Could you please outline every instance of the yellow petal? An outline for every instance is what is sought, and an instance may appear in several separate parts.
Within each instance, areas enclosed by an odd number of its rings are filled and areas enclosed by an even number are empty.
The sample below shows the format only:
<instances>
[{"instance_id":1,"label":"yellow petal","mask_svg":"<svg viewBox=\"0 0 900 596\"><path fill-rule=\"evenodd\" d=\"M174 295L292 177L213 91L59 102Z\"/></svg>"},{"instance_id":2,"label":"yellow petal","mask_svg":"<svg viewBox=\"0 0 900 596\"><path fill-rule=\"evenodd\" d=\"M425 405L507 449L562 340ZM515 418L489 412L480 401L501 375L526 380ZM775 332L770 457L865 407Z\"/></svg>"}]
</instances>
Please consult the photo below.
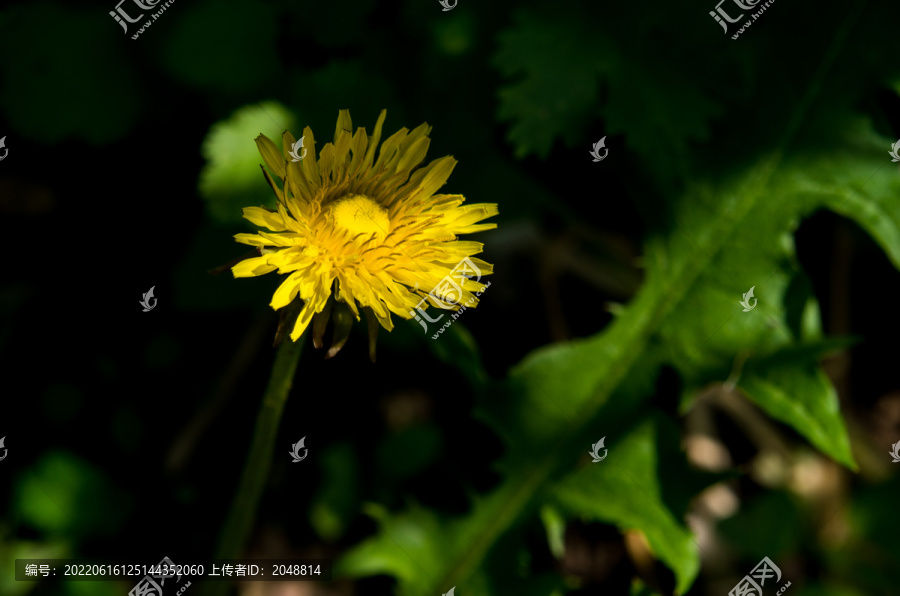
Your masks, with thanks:
<instances>
[{"instance_id":1,"label":"yellow petal","mask_svg":"<svg viewBox=\"0 0 900 596\"><path fill-rule=\"evenodd\" d=\"M334 163L331 169L332 179L336 181L339 180L344 168L350 160L349 153L353 137L350 133L345 131L341 135L335 143L334 148Z\"/></svg>"},{"instance_id":2,"label":"yellow petal","mask_svg":"<svg viewBox=\"0 0 900 596\"><path fill-rule=\"evenodd\" d=\"M252 246L265 246L267 243L265 239L257 234L244 233L240 233L234 235L235 240L240 243Z\"/></svg>"},{"instance_id":3,"label":"yellow petal","mask_svg":"<svg viewBox=\"0 0 900 596\"><path fill-rule=\"evenodd\" d=\"M261 165L262 171L267 182L276 194L279 201L284 201L284 193L274 182L266 169Z\"/></svg>"},{"instance_id":4,"label":"yellow petal","mask_svg":"<svg viewBox=\"0 0 900 596\"><path fill-rule=\"evenodd\" d=\"M315 195L321 183L316 159L315 140L311 128L307 126L304 130L304 146L309 148L307 157L300 162L302 171L306 177L307 186L310 190L311 194Z\"/></svg>"},{"instance_id":5,"label":"yellow petal","mask_svg":"<svg viewBox=\"0 0 900 596\"><path fill-rule=\"evenodd\" d=\"M298 317L291 335L292 340L297 341L309 325L313 317L317 312L321 312L324 308L327 301L328 295L318 292L311 297L305 304Z\"/></svg>"},{"instance_id":6,"label":"yellow petal","mask_svg":"<svg viewBox=\"0 0 900 596\"><path fill-rule=\"evenodd\" d=\"M302 279L303 271L298 270L293 273L282 282L274 294L270 305L275 311L286 306L295 298L299 289L299 285Z\"/></svg>"},{"instance_id":7,"label":"yellow petal","mask_svg":"<svg viewBox=\"0 0 900 596\"><path fill-rule=\"evenodd\" d=\"M259 151L264 160L265 164L274 172L277 177L284 178L284 159L281 153L270 139L264 135L260 134L255 140Z\"/></svg>"},{"instance_id":8,"label":"yellow petal","mask_svg":"<svg viewBox=\"0 0 900 596\"><path fill-rule=\"evenodd\" d=\"M439 188L445 184L453 170L457 162L452 156L447 156L434 161L428 166L428 170L424 178L419 184L419 192L416 196L423 198L431 197Z\"/></svg>"},{"instance_id":9,"label":"yellow petal","mask_svg":"<svg viewBox=\"0 0 900 596\"><path fill-rule=\"evenodd\" d=\"M232 268L232 273L235 278L259 276L273 271L278 268L267 263L268 256L262 256L243 260Z\"/></svg>"},{"instance_id":10,"label":"yellow petal","mask_svg":"<svg viewBox=\"0 0 900 596\"><path fill-rule=\"evenodd\" d=\"M430 139L426 137L422 137L409 147L401 157L397 166L398 170L411 170L420 164L424 159L430 144Z\"/></svg>"},{"instance_id":11,"label":"yellow petal","mask_svg":"<svg viewBox=\"0 0 900 596\"><path fill-rule=\"evenodd\" d=\"M379 156L374 165L374 170L379 171L384 167L390 167L394 157L400 149L400 145L406 138L408 131L406 128L402 128L392 135L383 143L379 152Z\"/></svg>"},{"instance_id":12,"label":"yellow petal","mask_svg":"<svg viewBox=\"0 0 900 596\"><path fill-rule=\"evenodd\" d=\"M380 114L377 120L371 139L369 139L367 150L363 164L363 169L367 168L374 162L374 154L381 137L383 124L386 118L386 110L383 109Z\"/></svg>"},{"instance_id":13,"label":"yellow petal","mask_svg":"<svg viewBox=\"0 0 900 596\"><path fill-rule=\"evenodd\" d=\"M349 110L345 109L339 111L333 142L336 147L342 135L342 132L345 131L351 135L352 135L352 121L350 115Z\"/></svg>"},{"instance_id":14,"label":"yellow petal","mask_svg":"<svg viewBox=\"0 0 900 596\"><path fill-rule=\"evenodd\" d=\"M420 139L429 135L431 128L427 123L423 123L411 131L400 147L401 152L405 151L412 145Z\"/></svg>"},{"instance_id":15,"label":"yellow petal","mask_svg":"<svg viewBox=\"0 0 900 596\"><path fill-rule=\"evenodd\" d=\"M359 127L356 133L353 137L350 148L352 155L348 171L351 176L357 175L363 161L368 141L367 136L363 127Z\"/></svg>"},{"instance_id":16,"label":"yellow petal","mask_svg":"<svg viewBox=\"0 0 900 596\"><path fill-rule=\"evenodd\" d=\"M279 214L268 210L262 207L246 207L242 209L243 217L258 226L267 228L273 231L284 231L286 228L284 221Z\"/></svg>"},{"instance_id":17,"label":"yellow petal","mask_svg":"<svg viewBox=\"0 0 900 596\"><path fill-rule=\"evenodd\" d=\"M287 234L272 234L260 231L258 235L268 240L267 245L268 246L290 247L295 245L299 239L295 234L285 233Z\"/></svg>"}]
</instances>

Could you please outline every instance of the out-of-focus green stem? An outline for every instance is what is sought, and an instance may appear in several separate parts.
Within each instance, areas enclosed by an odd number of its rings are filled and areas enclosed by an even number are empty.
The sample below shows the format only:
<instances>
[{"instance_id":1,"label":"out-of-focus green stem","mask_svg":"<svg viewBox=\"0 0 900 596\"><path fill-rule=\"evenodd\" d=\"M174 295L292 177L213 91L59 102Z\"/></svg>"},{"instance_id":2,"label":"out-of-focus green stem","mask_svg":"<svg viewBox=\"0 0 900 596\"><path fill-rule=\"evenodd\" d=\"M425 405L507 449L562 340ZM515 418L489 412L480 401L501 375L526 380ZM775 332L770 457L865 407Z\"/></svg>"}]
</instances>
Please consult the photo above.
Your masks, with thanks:
<instances>
[{"instance_id":1,"label":"out-of-focus green stem","mask_svg":"<svg viewBox=\"0 0 900 596\"><path fill-rule=\"evenodd\" d=\"M275 441L283 410L292 385L306 335L306 333L295 342L286 337L278 350L273 368L258 416L250 450L246 460L238 489L215 552L214 559L229 559L238 557L241 553L254 521L258 504L270 471ZM223 596L227 594L230 586L229 582L205 582L201 593L205 596Z\"/></svg>"}]
</instances>

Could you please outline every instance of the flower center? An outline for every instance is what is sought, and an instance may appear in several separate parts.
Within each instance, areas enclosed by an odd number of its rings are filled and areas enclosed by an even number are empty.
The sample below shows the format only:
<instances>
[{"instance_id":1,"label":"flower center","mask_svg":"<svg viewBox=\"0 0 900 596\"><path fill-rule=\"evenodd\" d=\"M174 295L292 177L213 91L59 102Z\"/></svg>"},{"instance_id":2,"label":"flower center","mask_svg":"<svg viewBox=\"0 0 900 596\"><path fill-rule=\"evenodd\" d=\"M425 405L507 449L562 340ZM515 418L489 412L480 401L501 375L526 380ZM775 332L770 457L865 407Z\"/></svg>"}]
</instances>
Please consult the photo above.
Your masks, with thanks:
<instances>
[{"instance_id":1,"label":"flower center","mask_svg":"<svg viewBox=\"0 0 900 596\"><path fill-rule=\"evenodd\" d=\"M331 208L335 224L345 229L355 235L362 233L368 236L375 232L377 238L384 238L389 231L390 223L387 210L371 199L363 195L356 195L350 194L336 201Z\"/></svg>"}]
</instances>

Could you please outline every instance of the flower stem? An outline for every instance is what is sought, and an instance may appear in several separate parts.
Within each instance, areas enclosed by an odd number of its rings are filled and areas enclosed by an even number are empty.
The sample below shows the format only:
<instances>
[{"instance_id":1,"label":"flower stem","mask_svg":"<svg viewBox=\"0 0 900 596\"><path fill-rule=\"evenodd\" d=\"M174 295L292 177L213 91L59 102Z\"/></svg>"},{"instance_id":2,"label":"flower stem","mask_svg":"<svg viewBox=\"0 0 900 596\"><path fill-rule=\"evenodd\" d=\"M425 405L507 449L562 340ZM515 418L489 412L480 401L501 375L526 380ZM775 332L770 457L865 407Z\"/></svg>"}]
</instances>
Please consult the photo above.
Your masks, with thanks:
<instances>
[{"instance_id":1,"label":"flower stem","mask_svg":"<svg viewBox=\"0 0 900 596\"><path fill-rule=\"evenodd\" d=\"M245 464L238 489L215 552L214 559L232 559L240 555L252 527L259 502L271 467L274 445L283 409L292 385L306 335L306 333L295 342L286 337L278 350L261 408L258 414L250 451ZM213 596L227 594L229 582L215 582L205 582L203 593Z\"/></svg>"}]
</instances>

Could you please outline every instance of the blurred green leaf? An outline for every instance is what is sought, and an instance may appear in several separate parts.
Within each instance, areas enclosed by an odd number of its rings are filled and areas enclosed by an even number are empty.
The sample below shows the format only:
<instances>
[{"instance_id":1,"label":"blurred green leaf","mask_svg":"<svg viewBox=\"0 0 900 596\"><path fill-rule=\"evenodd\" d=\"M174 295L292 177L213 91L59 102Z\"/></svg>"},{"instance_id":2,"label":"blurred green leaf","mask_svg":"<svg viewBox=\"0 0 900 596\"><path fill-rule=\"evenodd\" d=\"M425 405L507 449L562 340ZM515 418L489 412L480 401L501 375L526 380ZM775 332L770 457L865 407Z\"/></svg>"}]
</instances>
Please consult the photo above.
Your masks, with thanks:
<instances>
[{"instance_id":1,"label":"blurred green leaf","mask_svg":"<svg viewBox=\"0 0 900 596\"><path fill-rule=\"evenodd\" d=\"M236 224L243 221L242 208L252 206L265 206L274 209L276 201L275 194L266 182L259 165L264 163L254 139L263 133L280 147L282 133L293 128L295 121L293 114L276 102L266 102L255 105L245 106L234 112L229 119L215 123L204 140L201 152L207 162L201 170L199 181L199 192L204 199L211 218L220 224Z\"/></svg>"},{"instance_id":2,"label":"blurred green leaf","mask_svg":"<svg viewBox=\"0 0 900 596\"><path fill-rule=\"evenodd\" d=\"M427 587L420 576L410 579L389 561L380 569L396 574L409 593L433 593L479 574L480 563L500 537L551 497L555 480L567 474L592 443L606 434L608 445L618 445L614 430L640 414L641 402L653 393L656 372L667 360L695 384L704 378L724 380L739 353L768 354L793 346L796 340L785 327L785 296L795 268L791 234L800 219L825 205L858 221L875 239L900 269L900 182L894 174L885 174L883 148L889 144L858 119L849 128L830 130L832 145L788 155L776 149L740 175L728 174L695 180L672 207L673 223L649 236L646 248L646 280L638 295L600 335L537 349L512 371L508 392L479 401L480 415L506 439L508 450L499 467L506 477L488 496L476 499L468 515L444 522L432 517L420 532L441 535L444 556L436 568L429 564ZM690 551L690 540L671 513L662 508L643 520L624 508L604 514L627 524L639 524L659 555L675 572L678 593L685 593L697 571L696 553ZM796 428L814 441L820 431L834 433L826 449L846 465L853 465L852 457L844 448L848 441L832 390L817 371L810 381L798 384L811 392L803 415L814 422L813 429ZM662 498L655 477L646 469L652 465L652 447L637 441L627 471L651 500ZM767 403L791 425L801 420L773 407L778 397L756 386L750 398ZM744 314L738 300L751 286L757 286L758 307ZM781 370L775 364L748 372L777 384ZM422 518L399 514L382 522L414 524ZM576 503L586 509L590 501Z\"/></svg>"},{"instance_id":3,"label":"blurred green leaf","mask_svg":"<svg viewBox=\"0 0 900 596\"><path fill-rule=\"evenodd\" d=\"M417 506L412 506L409 512L399 515L392 515L382 506L375 504L366 504L365 513L379 523L379 534L359 544L334 565L335 577L349 576L354 577L386 573L396 576L400 581L399 595L410 596L436 592L428 590L433 584L447 552L455 552L464 546L456 542L456 535L446 533L441 527L435 513ZM446 593L453 585L441 585L436 593ZM475 583L483 582L484 578L477 574L471 581ZM464 585L456 586L460 593L464 593Z\"/></svg>"},{"instance_id":4,"label":"blurred green leaf","mask_svg":"<svg viewBox=\"0 0 900 596\"><path fill-rule=\"evenodd\" d=\"M548 544L551 552L555 558L560 559L564 556L565 546L565 519L556 507L546 505L541 508L540 515L546 531Z\"/></svg>"},{"instance_id":5,"label":"blurred green leaf","mask_svg":"<svg viewBox=\"0 0 900 596\"><path fill-rule=\"evenodd\" d=\"M444 54L452 57L463 55L472 49L475 44L475 25L469 13L454 13L446 19L437 20L432 23L433 38L435 46Z\"/></svg>"},{"instance_id":6,"label":"blurred green leaf","mask_svg":"<svg viewBox=\"0 0 900 596\"><path fill-rule=\"evenodd\" d=\"M700 563L696 547L691 535L662 502L659 480L655 424L649 419L626 435L605 444L610 453L601 463L589 465L574 473L559 483L553 498L567 508L570 514L585 516L591 520L614 524L622 530L637 529L643 533L656 556L676 573L679 593L685 591L699 571Z\"/></svg>"},{"instance_id":7,"label":"blurred green leaf","mask_svg":"<svg viewBox=\"0 0 900 596\"><path fill-rule=\"evenodd\" d=\"M162 40L161 62L168 71L186 85L229 93L252 92L277 76L281 63L275 44L278 23L275 8L265 3L250 4L236 0L199 0L195 2L173 4L162 17L167 29Z\"/></svg>"},{"instance_id":8,"label":"blurred green leaf","mask_svg":"<svg viewBox=\"0 0 900 596\"><path fill-rule=\"evenodd\" d=\"M68 453L54 452L44 456L18 480L14 488L14 507L19 516L34 527L52 536L82 537L113 534L119 528L123 520L127 517L131 501L129 496L114 486L102 472L85 461Z\"/></svg>"},{"instance_id":9,"label":"blurred green leaf","mask_svg":"<svg viewBox=\"0 0 900 596\"><path fill-rule=\"evenodd\" d=\"M440 431L435 425L424 424L406 428L389 435L379 444L376 458L381 474L403 478L408 477L420 472L432 464L443 444Z\"/></svg>"},{"instance_id":10,"label":"blurred green leaf","mask_svg":"<svg viewBox=\"0 0 900 596\"><path fill-rule=\"evenodd\" d=\"M588 22L581 18L580 11L547 11L540 13L525 7L514 12L515 27L499 35L499 48L492 62L507 78L518 78L517 82L500 90L499 119L514 121L507 137L513 144L518 158L533 152L546 158L556 137L562 137L569 146L581 136L584 126L593 119L599 84L599 74L609 66L607 45L593 35Z\"/></svg>"},{"instance_id":11,"label":"blurred green leaf","mask_svg":"<svg viewBox=\"0 0 900 596\"><path fill-rule=\"evenodd\" d=\"M321 460L322 480L312 501L309 512L310 522L317 534L327 541L332 542L342 537L357 509L359 466L352 447L346 442L326 448L320 456Z\"/></svg>"},{"instance_id":12,"label":"blurred green leaf","mask_svg":"<svg viewBox=\"0 0 900 596\"><path fill-rule=\"evenodd\" d=\"M8 536L0 535L0 562L6 570L14 570L16 559L63 559L72 556L71 547L63 539L39 542L29 541L11 541ZM39 583L16 581L14 573L2 573L0 577L0 594L7 596L19 596L30 593Z\"/></svg>"},{"instance_id":13,"label":"blurred green leaf","mask_svg":"<svg viewBox=\"0 0 900 596\"><path fill-rule=\"evenodd\" d=\"M489 379L483 366L477 342L468 330L457 320L434 340L433 337L439 328L436 324L430 326L428 333L422 340L426 342L429 350L435 355L438 360L456 368L466 377L473 386L481 385ZM420 328L420 324L416 323L415 328Z\"/></svg>"},{"instance_id":14,"label":"blurred green leaf","mask_svg":"<svg viewBox=\"0 0 900 596\"><path fill-rule=\"evenodd\" d=\"M852 455L846 429L840 414L837 395L828 378L819 367L815 352L803 352L796 350L783 350L764 360L749 363L738 384L753 401L771 416L790 425L820 450L851 469L857 468Z\"/></svg>"},{"instance_id":15,"label":"blurred green leaf","mask_svg":"<svg viewBox=\"0 0 900 596\"><path fill-rule=\"evenodd\" d=\"M115 22L96 9L74 9L54 3L41 1L7 6L5 33L0 38L0 77L3 81L0 97L4 120L23 136L51 145L73 137L83 139L92 144L104 144L125 137L138 122L138 116L144 108L146 96L137 72L126 57L125 44L134 42L125 37Z\"/></svg>"}]
</instances>

